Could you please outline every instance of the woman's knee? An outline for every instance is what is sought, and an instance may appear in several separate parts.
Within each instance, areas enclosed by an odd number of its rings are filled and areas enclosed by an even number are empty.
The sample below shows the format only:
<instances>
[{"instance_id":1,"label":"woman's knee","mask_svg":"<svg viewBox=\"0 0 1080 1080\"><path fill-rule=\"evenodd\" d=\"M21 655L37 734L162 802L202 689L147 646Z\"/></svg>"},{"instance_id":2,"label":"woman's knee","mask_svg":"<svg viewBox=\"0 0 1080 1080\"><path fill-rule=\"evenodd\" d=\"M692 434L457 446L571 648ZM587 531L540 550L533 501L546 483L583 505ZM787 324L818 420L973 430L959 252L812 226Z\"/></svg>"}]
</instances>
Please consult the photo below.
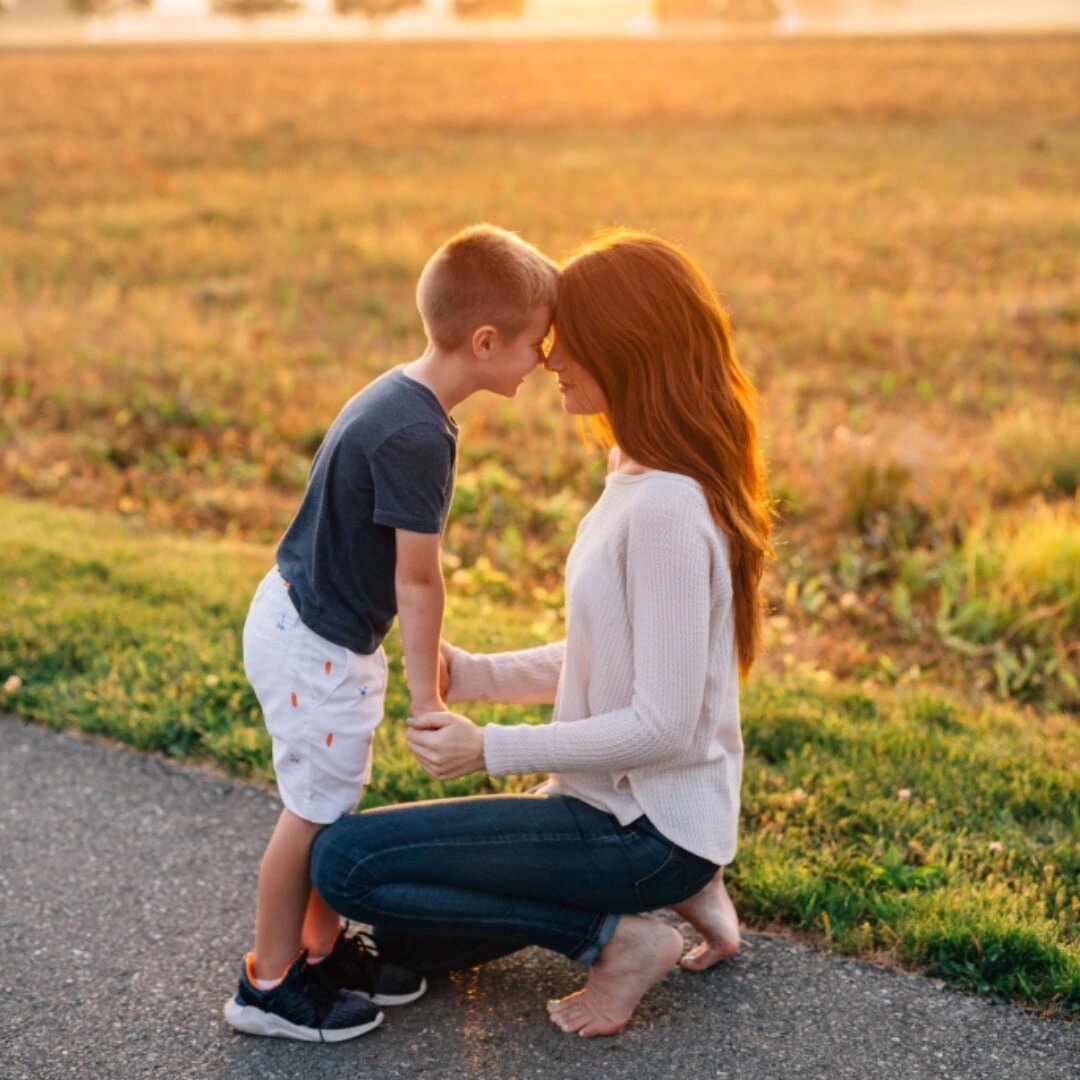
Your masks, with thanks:
<instances>
[{"instance_id":1,"label":"woman's knee","mask_svg":"<svg viewBox=\"0 0 1080 1080\"><path fill-rule=\"evenodd\" d=\"M322 829L312 844L310 859L310 876L312 884L325 901L336 910L342 911L355 901L354 890L351 886L358 855L364 850L358 846L358 839L355 835L356 830L349 825L355 818L348 816Z\"/></svg>"}]
</instances>

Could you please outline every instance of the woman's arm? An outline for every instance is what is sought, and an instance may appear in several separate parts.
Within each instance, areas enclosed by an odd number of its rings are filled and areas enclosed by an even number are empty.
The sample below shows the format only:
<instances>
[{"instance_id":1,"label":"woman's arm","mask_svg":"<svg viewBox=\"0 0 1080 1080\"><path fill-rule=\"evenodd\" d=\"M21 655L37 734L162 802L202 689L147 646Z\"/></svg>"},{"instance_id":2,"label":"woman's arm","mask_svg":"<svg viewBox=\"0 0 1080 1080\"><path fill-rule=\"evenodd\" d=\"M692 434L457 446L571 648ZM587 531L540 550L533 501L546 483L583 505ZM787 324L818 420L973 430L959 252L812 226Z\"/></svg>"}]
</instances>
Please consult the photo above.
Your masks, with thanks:
<instances>
[{"instance_id":1,"label":"woman's arm","mask_svg":"<svg viewBox=\"0 0 1080 1080\"><path fill-rule=\"evenodd\" d=\"M468 701L488 701L506 704L551 704L554 700L565 653L565 641L560 641L548 645L522 650L488 654L469 653L444 642L442 648L448 665L449 686L446 696L447 704Z\"/></svg>"},{"instance_id":2,"label":"woman's arm","mask_svg":"<svg viewBox=\"0 0 1080 1080\"><path fill-rule=\"evenodd\" d=\"M691 743L700 719L708 673L714 581L718 573L728 582L726 566L713 566L715 546L710 537L711 519L701 517L701 506L675 492L642 505L631 524L626 563L627 602L633 641L633 690L629 706L569 722L544 725L488 726L484 729L484 756L488 772L493 775L554 771L608 771L640 767L679 757Z\"/></svg>"},{"instance_id":3,"label":"woman's arm","mask_svg":"<svg viewBox=\"0 0 1080 1080\"><path fill-rule=\"evenodd\" d=\"M521 704L550 703L554 698L565 655L565 641L530 649L492 654L471 654L442 641L440 647L440 658L446 669L440 671L440 689L448 703L466 700L482 700ZM449 779L485 769L484 730L465 717L448 711L437 711L410 718L407 734L409 748L425 770L437 779Z\"/></svg>"}]
</instances>

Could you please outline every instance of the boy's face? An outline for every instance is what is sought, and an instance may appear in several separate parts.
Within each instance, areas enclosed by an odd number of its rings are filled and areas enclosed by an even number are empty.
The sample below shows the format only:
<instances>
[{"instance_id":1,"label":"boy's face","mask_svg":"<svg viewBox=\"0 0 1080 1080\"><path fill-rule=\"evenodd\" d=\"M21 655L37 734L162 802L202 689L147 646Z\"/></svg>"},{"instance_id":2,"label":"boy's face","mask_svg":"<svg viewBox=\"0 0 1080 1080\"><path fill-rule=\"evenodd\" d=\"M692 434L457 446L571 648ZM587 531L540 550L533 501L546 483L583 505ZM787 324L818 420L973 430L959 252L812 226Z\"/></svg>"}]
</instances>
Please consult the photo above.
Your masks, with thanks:
<instances>
[{"instance_id":1,"label":"boy's face","mask_svg":"<svg viewBox=\"0 0 1080 1080\"><path fill-rule=\"evenodd\" d=\"M534 309L526 326L517 336L511 339L504 339L498 332L490 356L486 362L489 369L485 388L506 397L514 397L524 379L539 365L544 363L545 357L543 346L551 325L551 310L545 306Z\"/></svg>"}]
</instances>

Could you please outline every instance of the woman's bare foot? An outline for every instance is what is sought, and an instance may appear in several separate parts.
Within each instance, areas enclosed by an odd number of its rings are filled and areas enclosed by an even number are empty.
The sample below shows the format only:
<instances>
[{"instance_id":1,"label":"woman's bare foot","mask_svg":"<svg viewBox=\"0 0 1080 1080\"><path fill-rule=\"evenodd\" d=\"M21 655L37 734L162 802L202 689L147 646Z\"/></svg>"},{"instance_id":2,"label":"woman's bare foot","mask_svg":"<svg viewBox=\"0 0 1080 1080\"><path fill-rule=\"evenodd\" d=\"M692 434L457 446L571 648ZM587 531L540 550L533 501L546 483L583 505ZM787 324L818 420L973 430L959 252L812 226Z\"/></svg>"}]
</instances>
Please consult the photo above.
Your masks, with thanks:
<instances>
[{"instance_id":1,"label":"woman's bare foot","mask_svg":"<svg viewBox=\"0 0 1080 1080\"><path fill-rule=\"evenodd\" d=\"M722 867L705 887L692 897L670 908L702 935L705 940L681 959L680 966L686 971L702 971L734 955L740 945L740 939L737 914L724 885Z\"/></svg>"},{"instance_id":2,"label":"woman's bare foot","mask_svg":"<svg viewBox=\"0 0 1080 1080\"><path fill-rule=\"evenodd\" d=\"M632 915L623 915L613 935L604 947L598 960L590 969L585 989L558 1001L549 1002L547 1006L550 1018L563 1031L589 1037L617 1034L625 1027L642 996L672 968L682 951L683 941L677 930L661 922Z\"/></svg>"}]
</instances>

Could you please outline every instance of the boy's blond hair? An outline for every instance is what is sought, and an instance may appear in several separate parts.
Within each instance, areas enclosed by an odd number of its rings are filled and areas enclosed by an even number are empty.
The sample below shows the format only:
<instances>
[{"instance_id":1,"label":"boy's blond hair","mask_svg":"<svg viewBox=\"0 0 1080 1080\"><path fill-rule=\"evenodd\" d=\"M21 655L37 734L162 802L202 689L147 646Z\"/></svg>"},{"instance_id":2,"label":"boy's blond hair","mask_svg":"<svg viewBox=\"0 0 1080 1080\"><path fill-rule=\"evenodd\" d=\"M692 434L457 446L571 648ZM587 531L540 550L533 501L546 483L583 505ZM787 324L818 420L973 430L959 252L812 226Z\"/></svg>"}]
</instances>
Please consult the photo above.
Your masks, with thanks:
<instances>
[{"instance_id":1,"label":"boy's blond hair","mask_svg":"<svg viewBox=\"0 0 1080 1080\"><path fill-rule=\"evenodd\" d=\"M554 309L559 275L555 263L512 232L486 223L468 227L450 238L428 260L417 283L416 300L429 341L444 351L459 348L471 331L482 325L493 325L507 341L515 337L526 327L534 310L542 304Z\"/></svg>"}]
</instances>

